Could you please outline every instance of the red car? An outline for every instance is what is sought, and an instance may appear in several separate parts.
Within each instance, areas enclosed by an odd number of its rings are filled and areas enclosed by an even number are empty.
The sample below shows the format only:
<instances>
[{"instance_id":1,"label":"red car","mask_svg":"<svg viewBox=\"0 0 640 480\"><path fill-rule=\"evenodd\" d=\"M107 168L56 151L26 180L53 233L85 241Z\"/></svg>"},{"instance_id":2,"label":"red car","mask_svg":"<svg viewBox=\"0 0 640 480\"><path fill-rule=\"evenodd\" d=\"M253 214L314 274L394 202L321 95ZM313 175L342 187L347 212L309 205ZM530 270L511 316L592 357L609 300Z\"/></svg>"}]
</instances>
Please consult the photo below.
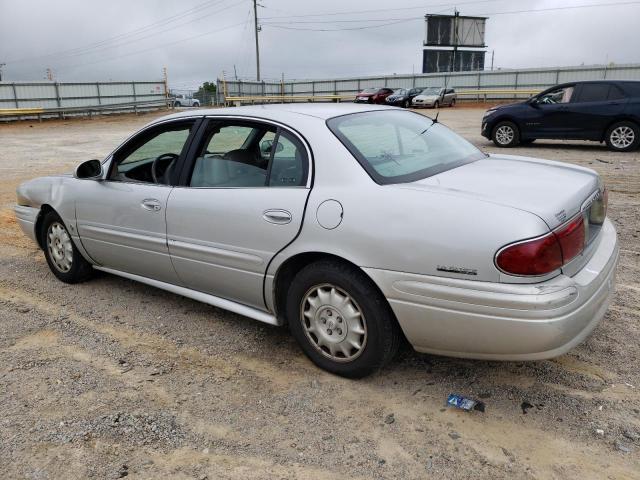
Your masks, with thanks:
<instances>
[{"instance_id":1,"label":"red car","mask_svg":"<svg viewBox=\"0 0 640 480\"><path fill-rule=\"evenodd\" d=\"M393 90L389 88L367 88L358 93L354 101L356 103L384 104L387 97L393 93Z\"/></svg>"}]
</instances>

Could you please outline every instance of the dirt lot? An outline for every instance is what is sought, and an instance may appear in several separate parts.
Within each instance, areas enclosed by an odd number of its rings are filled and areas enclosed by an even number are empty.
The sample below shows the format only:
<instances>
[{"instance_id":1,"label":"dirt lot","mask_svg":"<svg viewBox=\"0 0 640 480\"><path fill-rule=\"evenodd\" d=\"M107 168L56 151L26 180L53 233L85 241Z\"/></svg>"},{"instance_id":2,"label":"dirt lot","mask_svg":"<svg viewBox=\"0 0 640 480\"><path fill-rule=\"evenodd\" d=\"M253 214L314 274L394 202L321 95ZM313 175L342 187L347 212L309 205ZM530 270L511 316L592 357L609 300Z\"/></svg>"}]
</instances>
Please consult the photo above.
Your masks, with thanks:
<instances>
[{"instance_id":1,"label":"dirt lot","mask_svg":"<svg viewBox=\"0 0 640 480\"><path fill-rule=\"evenodd\" d=\"M275 478L296 479L337 478L640 478L640 153L615 154L598 145L575 142L540 142L508 152L536 156L587 166L598 171L610 187L610 215L618 229L622 249L616 297L603 322L583 345L556 360L521 363L505 363L449 359L405 351L383 372L361 381L348 381L319 371L304 357L286 331L107 274L75 287L62 284L49 272L41 252L20 233L11 211L16 186L23 180L52 172L70 171L81 160L103 157L129 134L158 114L139 116L0 125L0 470L4 478ZM478 133L482 109L443 109L439 119L488 152L497 150ZM443 408L450 391L484 399L487 411L468 413Z\"/></svg>"}]
</instances>

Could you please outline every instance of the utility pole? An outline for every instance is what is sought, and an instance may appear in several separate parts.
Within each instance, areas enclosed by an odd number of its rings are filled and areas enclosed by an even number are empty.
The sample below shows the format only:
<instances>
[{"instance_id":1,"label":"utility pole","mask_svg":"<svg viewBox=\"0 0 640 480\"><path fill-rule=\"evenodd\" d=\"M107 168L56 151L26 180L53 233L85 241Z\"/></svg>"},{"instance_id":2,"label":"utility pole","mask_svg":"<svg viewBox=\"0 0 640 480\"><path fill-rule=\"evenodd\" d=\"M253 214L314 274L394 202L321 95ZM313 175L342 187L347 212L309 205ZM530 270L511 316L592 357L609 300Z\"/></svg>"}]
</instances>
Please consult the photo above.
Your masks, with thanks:
<instances>
[{"instance_id":1,"label":"utility pole","mask_svg":"<svg viewBox=\"0 0 640 480\"><path fill-rule=\"evenodd\" d=\"M493 71L494 67L494 56L495 50L492 50L491 61L491 71Z\"/></svg>"},{"instance_id":2,"label":"utility pole","mask_svg":"<svg viewBox=\"0 0 640 480\"><path fill-rule=\"evenodd\" d=\"M6 67L6 63L0 63L0 80L1 82L3 78L2 74L2 70L5 65Z\"/></svg>"},{"instance_id":3,"label":"utility pole","mask_svg":"<svg viewBox=\"0 0 640 480\"><path fill-rule=\"evenodd\" d=\"M260 28L258 24L257 9L257 0L253 0L254 16L255 41L256 57L256 69L257 81L260 82L260 69L259 48L259 44L258 35Z\"/></svg>"},{"instance_id":4,"label":"utility pole","mask_svg":"<svg viewBox=\"0 0 640 480\"><path fill-rule=\"evenodd\" d=\"M454 42L452 56L451 72L455 72L456 62L456 56L459 43L458 28L458 18L460 12L456 9L454 9L454 24L453 29L454 31L453 44Z\"/></svg>"}]
</instances>

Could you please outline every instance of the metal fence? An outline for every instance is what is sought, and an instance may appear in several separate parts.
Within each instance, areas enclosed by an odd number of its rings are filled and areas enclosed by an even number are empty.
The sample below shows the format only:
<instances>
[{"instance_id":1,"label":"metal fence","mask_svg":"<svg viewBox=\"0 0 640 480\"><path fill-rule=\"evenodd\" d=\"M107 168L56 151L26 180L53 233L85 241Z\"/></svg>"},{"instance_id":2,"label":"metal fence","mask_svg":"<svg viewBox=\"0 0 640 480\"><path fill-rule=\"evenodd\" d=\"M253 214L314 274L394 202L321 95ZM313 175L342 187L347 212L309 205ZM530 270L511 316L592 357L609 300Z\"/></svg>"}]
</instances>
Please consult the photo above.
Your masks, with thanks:
<instances>
[{"instance_id":1,"label":"metal fence","mask_svg":"<svg viewBox=\"0 0 640 480\"><path fill-rule=\"evenodd\" d=\"M25 112L41 111L37 116L76 114L115 110L119 111L155 108L162 107L167 104L167 93L164 81L133 81L131 82L102 82L80 83L38 82L0 82L0 112L5 116L15 117L19 115L21 111Z\"/></svg>"},{"instance_id":2,"label":"metal fence","mask_svg":"<svg viewBox=\"0 0 640 480\"><path fill-rule=\"evenodd\" d=\"M462 91L495 90L485 95L479 94L470 95L471 99L492 99L525 98L529 96L531 90L541 90L560 83L588 80L640 80L640 64L627 64L623 65L600 65L569 67L446 73L422 74L409 74L382 76L328 79L260 82L218 79L219 101L223 102L225 97L236 97L282 95L311 96L333 95L352 96L363 89L380 87L399 88L428 87L432 86L453 88ZM520 94L516 92L500 93L500 90L516 91L520 90L527 91Z\"/></svg>"}]
</instances>

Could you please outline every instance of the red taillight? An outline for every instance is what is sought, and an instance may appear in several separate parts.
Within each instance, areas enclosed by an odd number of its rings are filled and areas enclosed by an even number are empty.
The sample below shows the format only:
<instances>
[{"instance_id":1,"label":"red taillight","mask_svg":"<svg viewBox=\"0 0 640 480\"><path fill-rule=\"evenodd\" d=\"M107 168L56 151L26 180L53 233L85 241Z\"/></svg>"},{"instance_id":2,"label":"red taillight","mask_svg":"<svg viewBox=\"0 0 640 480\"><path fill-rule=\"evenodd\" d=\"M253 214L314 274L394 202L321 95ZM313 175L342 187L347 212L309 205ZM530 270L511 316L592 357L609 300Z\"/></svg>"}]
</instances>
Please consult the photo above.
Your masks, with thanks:
<instances>
[{"instance_id":1,"label":"red taillight","mask_svg":"<svg viewBox=\"0 0 640 480\"><path fill-rule=\"evenodd\" d=\"M567 263L578 255L583 251L585 243L585 233L584 220L582 214L581 214L554 233L559 241L562 252L563 264Z\"/></svg>"},{"instance_id":2,"label":"red taillight","mask_svg":"<svg viewBox=\"0 0 640 480\"><path fill-rule=\"evenodd\" d=\"M560 268L583 251L585 242L585 233L583 216L581 214L557 230L539 238L514 244L506 247L499 252L496 258L496 263L499 268L506 273L517 275L533 276L544 275Z\"/></svg>"},{"instance_id":3,"label":"red taillight","mask_svg":"<svg viewBox=\"0 0 640 480\"><path fill-rule=\"evenodd\" d=\"M559 244L554 234L550 234L540 238L515 244L505 248L497 255L496 262L498 267L504 272L516 275L542 275L554 271L562 266L562 252Z\"/></svg>"}]
</instances>

